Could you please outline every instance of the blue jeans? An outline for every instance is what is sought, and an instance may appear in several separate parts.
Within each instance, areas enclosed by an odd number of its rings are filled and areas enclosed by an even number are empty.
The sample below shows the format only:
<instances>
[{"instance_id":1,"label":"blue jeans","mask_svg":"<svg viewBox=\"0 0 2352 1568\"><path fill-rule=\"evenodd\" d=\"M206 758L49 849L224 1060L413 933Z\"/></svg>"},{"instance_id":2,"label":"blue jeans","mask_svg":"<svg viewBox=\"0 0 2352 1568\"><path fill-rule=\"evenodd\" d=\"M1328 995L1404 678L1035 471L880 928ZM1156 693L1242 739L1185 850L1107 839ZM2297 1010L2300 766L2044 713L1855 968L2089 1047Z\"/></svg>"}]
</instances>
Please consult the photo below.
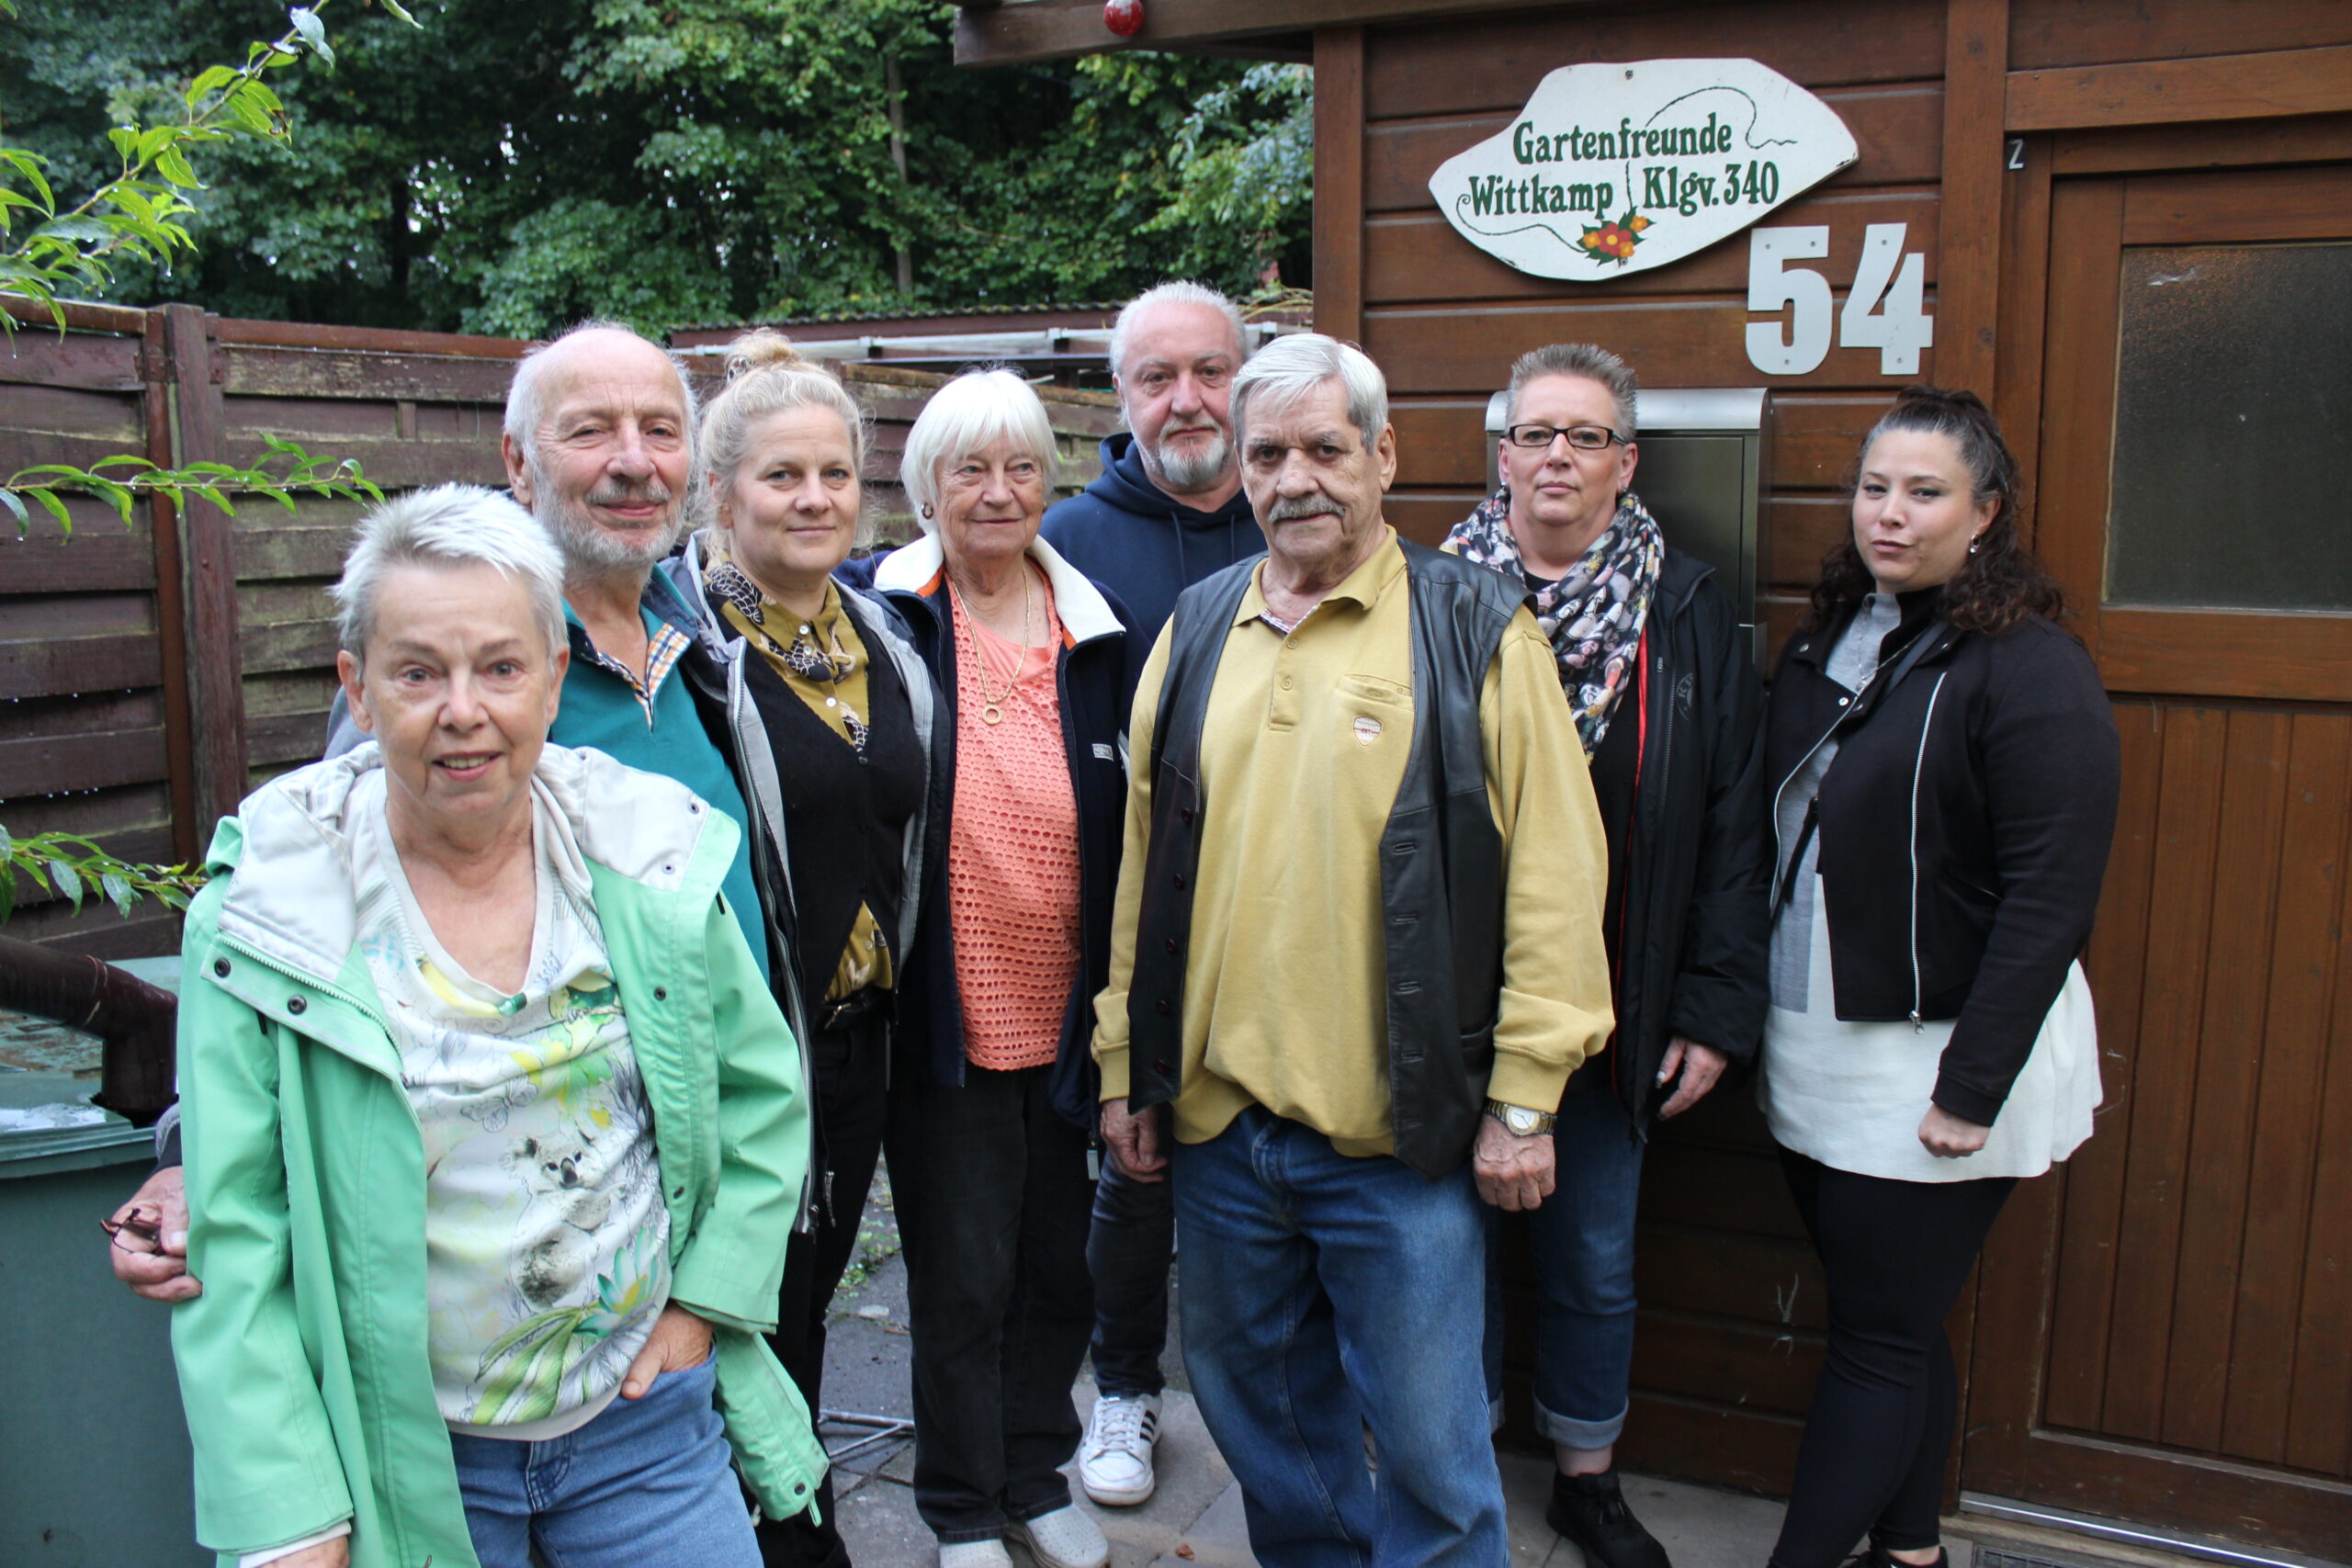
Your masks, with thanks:
<instances>
[{"instance_id":1,"label":"blue jeans","mask_svg":"<svg viewBox=\"0 0 2352 1568\"><path fill-rule=\"evenodd\" d=\"M1159 1394L1165 1382L1160 1364L1167 1340L1169 1270L1174 1246L1175 1211L1170 1181L1139 1182L1125 1175L1106 1153L1093 1206L1086 1256L1095 1292L1095 1324L1091 1350L1098 1387L1102 1393L1130 1396Z\"/></svg>"},{"instance_id":2,"label":"blue jeans","mask_svg":"<svg viewBox=\"0 0 2352 1568\"><path fill-rule=\"evenodd\" d=\"M1345 1157L1316 1131L1252 1105L1214 1140L1173 1150L1176 1211L1185 1236L1180 1261L1186 1364L1203 1417L1241 1485L1252 1549L1262 1568L1492 1568L1508 1561L1503 1497L1489 1438L1480 1366L1482 1209L1468 1168L1432 1183L1392 1157ZM1367 1425L1378 1453L1377 1486L1365 1460Z\"/></svg>"},{"instance_id":3,"label":"blue jeans","mask_svg":"<svg viewBox=\"0 0 2352 1568\"><path fill-rule=\"evenodd\" d=\"M641 1564L695 1564L699 1568L760 1568L750 1516L714 1404L714 1366L707 1360L701 1367L662 1374L640 1400L616 1398L587 1424L559 1438L530 1442L452 1434L450 1438L469 1535L482 1568L527 1568L533 1544L552 1568L629 1568Z\"/></svg>"},{"instance_id":4,"label":"blue jeans","mask_svg":"<svg viewBox=\"0 0 2352 1568\"><path fill-rule=\"evenodd\" d=\"M1533 1419L1540 1435L1555 1444L1586 1450L1611 1447L1620 1436L1626 1418L1636 1310L1634 1263L1637 1201L1644 1146L1636 1138L1602 1063L1572 1079L1559 1108L1555 1133L1556 1190L1527 1219L1537 1302ZM1487 1359L1489 1397L1499 1403L1502 1388L1502 1312L1497 1268L1490 1252Z\"/></svg>"}]
</instances>

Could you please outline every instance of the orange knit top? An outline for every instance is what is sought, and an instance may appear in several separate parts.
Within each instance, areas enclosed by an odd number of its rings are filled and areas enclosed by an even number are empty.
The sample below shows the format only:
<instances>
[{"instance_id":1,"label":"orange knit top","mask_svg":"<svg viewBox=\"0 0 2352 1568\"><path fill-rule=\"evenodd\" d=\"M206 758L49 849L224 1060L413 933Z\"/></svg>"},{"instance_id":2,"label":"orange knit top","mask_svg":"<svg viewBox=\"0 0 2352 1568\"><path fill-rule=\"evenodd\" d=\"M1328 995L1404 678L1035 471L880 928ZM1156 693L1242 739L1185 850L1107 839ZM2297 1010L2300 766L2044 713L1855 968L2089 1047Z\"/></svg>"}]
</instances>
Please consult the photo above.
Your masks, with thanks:
<instances>
[{"instance_id":1,"label":"orange knit top","mask_svg":"<svg viewBox=\"0 0 2352 1568\"><path fill-rule=\"evenodd\" d=\"M1080 867L1077 810L1059 714L1056 656L1067 636L1044 590L1049 646L1029 649L998 636L968 615L950 587L956 673L956 777L947 856L951 933L969 1061L1001 1071L1044 1066L1055 1060L1080 963Z\"/></svg>"}]
</instances>

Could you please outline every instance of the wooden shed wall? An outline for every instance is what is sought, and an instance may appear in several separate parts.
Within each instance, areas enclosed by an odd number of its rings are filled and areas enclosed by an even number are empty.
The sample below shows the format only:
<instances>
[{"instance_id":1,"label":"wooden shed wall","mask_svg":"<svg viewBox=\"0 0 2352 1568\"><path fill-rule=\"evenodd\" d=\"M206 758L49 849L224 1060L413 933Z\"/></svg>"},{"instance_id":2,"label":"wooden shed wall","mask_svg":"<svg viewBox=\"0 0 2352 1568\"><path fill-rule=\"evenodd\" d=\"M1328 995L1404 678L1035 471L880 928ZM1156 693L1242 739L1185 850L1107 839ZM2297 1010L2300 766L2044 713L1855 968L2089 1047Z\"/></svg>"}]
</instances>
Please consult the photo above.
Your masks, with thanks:
<instances>
[{"instance_id":1,"label":"wooden shed wall","mask_svg":"<svg viewBox=\"0 0 2352 1568\"><path fill-rule=\"evenodd\" d=\"M2260 162L2266 115L2341 108L2264 95L2272 77L2308 84L2312 62L2273 72L2278 51L2335 51L2352 39L2352 8L2318 0L2225 0L2166 6L2099 0L1787 0L1737 4L1680 3L1517 8L1492 17L1326 28L1317 34L1317 327L1361 343L1388 375L1399 442L1399 474L1388 514L1408 536L1433 542L1480 497L1487 456L1482 409L1519 353L1545 342L1593 340L1627 356L1647 389L1765 385L1772 389L1770 464L1758 572L1773 649L1799 615L1804 590L1846 524L1841 484L1860 436L1894 390L1915 378L1979 389L2007 418L2030 482L2041 418L2039 323L2048 257L2049 159L2131 167L2133 107L2086 107L2109 92L2149 91L2101 68L2178 61L2188 93L2242 77L2239 104L2160 106L2140 118L2209 120L2217 162ZM1838 348L1805 377L1764 376L1747 362L1747 242L1743 234L1679 263L1598 285L1540 280L1490 259L1451 231L1426 188L1438 164L1508 125L1546 72L1573 62L1696 57L1754 57L1815 91L1844 118L1860 146L1857 164L1763 219L1764 225L1827 224L1832 255L1819 264L1842 306L1867 224L1905 222L1905 250L1922 252L1937 338L1917 378L1883 376L1876 351ZM1750 1100L1724 1095L1663 1132L1647 1158L1637 1257L1642 1308L1624 1457L1637 1468L1782 1492L1822 1351L1822 1282ZM1524 1266L1512 1251L1509 1397L1512 1428L1525 1438L1530 1315ZM2021 130L2109 126L2025 147L2040 185L2007 174L2006 140ZM1973 1292L1953 1327L1964 1361ZM2022 342L2026 351L1996 363L1996 341ZM2178 153L2147 144L2151 167Z\"/></svg>"}]
</instances>

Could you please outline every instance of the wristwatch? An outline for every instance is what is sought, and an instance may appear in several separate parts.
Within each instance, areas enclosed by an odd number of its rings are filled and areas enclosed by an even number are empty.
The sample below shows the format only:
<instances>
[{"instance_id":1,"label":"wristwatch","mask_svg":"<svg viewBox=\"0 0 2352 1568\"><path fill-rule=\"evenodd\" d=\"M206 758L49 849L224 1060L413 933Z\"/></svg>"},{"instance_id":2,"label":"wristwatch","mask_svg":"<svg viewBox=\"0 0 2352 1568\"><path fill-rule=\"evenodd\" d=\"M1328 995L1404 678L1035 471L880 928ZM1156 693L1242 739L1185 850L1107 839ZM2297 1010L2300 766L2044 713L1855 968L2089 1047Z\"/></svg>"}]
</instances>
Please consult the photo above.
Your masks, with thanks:
<instances>
[{"instance_id":1,"label":"wristwatch","mask_svg":"<svg viewBox=\"0 0 2352 1568\"><path fill-rule=\"evenodd\" d=\"M1555 1120L1555 1114L1488 1099L1485 1105L1485 1112L1498 1121L1514 1136L1525 1137L1553 1131Z\"/></svg>"}]
</instances>

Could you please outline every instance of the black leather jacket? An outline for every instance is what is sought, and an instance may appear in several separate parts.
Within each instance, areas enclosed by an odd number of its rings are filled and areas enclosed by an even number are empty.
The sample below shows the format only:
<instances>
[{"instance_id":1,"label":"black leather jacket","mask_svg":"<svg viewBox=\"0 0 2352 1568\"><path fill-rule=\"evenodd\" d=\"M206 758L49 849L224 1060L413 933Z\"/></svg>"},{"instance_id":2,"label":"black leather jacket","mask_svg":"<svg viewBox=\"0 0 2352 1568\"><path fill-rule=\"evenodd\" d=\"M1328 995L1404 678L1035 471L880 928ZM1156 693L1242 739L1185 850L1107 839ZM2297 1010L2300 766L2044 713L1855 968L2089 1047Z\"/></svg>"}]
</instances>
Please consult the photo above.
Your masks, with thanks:
<instances>
[{"instance_id":1,"label":"black leather jacket","mask_svg":"<svg viewBox=\"0 0 2352 1568\"><path fill-rule=\"evenodd\" d=\"M1775 676L1768 718L1767 771L1776 795L1832 732L1839 744L1815 797L1820 884L1826 900L1837 1017L1850 1021L1955 1020L1932 1100L1955 1117L1992 1125L2090 931L2114 831L2120 787L2120 744L2111 708L2088 653L2051 621L2032 616L1997 636L1959 632L1936 616L1938 590L1902 595L1903 620L1879 650L1890 671L1918 637L1929 639L1899 683L1874 682L1857 698L1826 678L1825 662L1852 613L1791 637Z\"/></svg>"},{"instance_id":2,"label":"black leather jacket","mask_svg":"<svg viewBox=\"0 0 2352 1568\"><path fill-rule=\"evenodd\" d=\"M1471 1156L1489 1077L1501 979L1502 847L1487 799L1479 718L1482 682L1522 597L1516 586L1495 572L1403 541L1410 606L1415 724L1413 750L1379 846L1394 1152L1400 1160L1432 1180L1458 1169ZM1131 1106L1137 1110L1172 1100L1181 1091L1186 958L1204 801L1198 767L1204 716L1233 615L1252 579L1254 558L1208 578L1181 596L1169 630L1170 653L1154 728L1152 817L1129 998Z\"/></svg>"}]
</instances>

